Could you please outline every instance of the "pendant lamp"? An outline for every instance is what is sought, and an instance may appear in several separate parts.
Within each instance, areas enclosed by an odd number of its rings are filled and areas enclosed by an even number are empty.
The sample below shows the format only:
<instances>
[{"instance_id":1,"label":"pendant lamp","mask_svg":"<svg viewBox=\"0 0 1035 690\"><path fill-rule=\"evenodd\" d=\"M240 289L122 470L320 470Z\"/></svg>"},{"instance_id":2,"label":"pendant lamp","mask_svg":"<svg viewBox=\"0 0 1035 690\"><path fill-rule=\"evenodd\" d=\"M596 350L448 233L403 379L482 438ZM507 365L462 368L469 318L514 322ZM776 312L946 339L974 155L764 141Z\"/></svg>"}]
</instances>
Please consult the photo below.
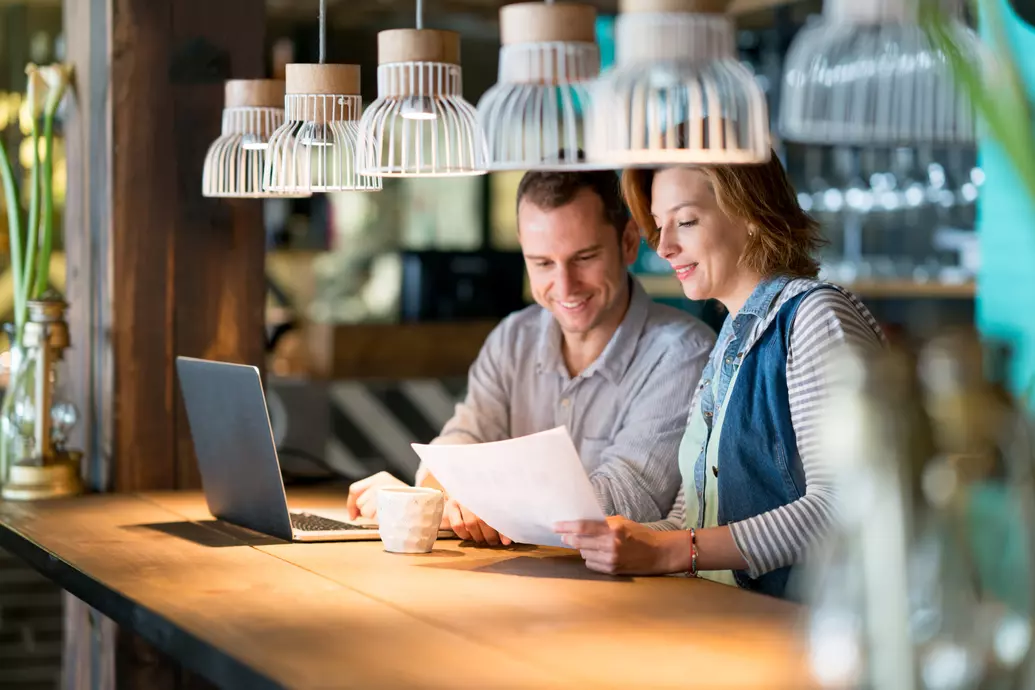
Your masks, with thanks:
<instances>
[{"instance_id":1,"label":"pendant lamp","mask_svg":"<svg viewBox=\"0 0 1035 690\"><path fill-rule=\"evenodd\" d=\"M810 144L860 145L969 144L975 142L975 118L971 104L955 82L945 55L931 44L917 20L918 8L913 0L825 0L822 20L806 26L797 34L788 52L782 87L779 130L786 139ZM979 59L977 35L956 19L951 28L968 59Z\"/></svg>"},{"instance_id":2,"label":"pendant lamp","mask_svg":"<svg viewBox=\"0 0 1035 690\"><path fill-rule=\"evenodd\" d=\"M589 5L560 3L549 1L509 4L500 9L501 46L499 60L498 82L485 93L478 104L479 121L488 138L490 170L582 169L598 167L581 160L590 82L600 74L600 55L595 39L596 10Z\"/></svg>"},{"instance_id":3,"label":"pendant lamp","mask_svg":"<svg viewBox=\"0 0 1035 690\"><path fill-rule=\"evenodd\" d=\"M284 82L275 80L228 80L225 85L225 102L222 120L222 133L209 148L203 166L203 197L257 198L281 196L307 196L308 193L284 194L263 190L263 174L268 138L284 122Z\"/></svg>"},{"instance_id":4,"label":"pendant lamp","mask_svg":"<svg viewBox=\"0 0 1035 690\"><path fill-rule=\"evenodd\" d=\"M422 25L422 2L417 0L417 28L388 30L378 33L378 98L366 108L360 124L359 167L363 174L392 177L477 175L487 173L487 146L474 107L462 98L459 36L456 32L424 29Z\"/></svg>"},{"instance_id":5,"label":"pendant lamp","mask_svg":"<svg viewBox=\"0 0 1035 690\"><path fill-rule=\"evenodd\" d=\"M613 167L708 164L747 164L767 162L771 153L766 98L750 71L737 60L733 22L724 13L729 0L620 0L620 12L615 23L616 65L602 74L591 91L588 161Z\"/></svg>"},{"instance_id":6,"label":"pendant lamp","mask_svg":"<svg viewBox=\"0 0 1035 690\"><path fill-rule=\"evenodd\" d=\"M320 1L320 44L318 64L287 64L286 69L285 122L270 137L264 177L264 188L269 191L286 192L379 191L382 187L381 179L360 173L357 168L358 122L362 109L360 93L360 69L359 65L325 64L325 0Z\"/></svg>"}]
</instances>

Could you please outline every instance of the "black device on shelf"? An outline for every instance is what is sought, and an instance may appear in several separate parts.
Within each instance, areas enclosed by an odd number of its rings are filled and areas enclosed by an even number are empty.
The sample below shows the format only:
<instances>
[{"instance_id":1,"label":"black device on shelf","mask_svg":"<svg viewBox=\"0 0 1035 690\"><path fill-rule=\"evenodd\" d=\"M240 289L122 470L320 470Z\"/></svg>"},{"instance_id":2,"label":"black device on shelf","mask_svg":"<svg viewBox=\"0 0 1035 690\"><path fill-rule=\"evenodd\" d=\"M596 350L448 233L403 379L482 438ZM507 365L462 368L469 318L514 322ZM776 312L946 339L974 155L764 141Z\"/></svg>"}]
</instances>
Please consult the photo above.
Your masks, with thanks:
<instances>
[{"instance_id":1,"label":"black device on shelf","mask_svg":"<svg viewBox=\"0 0 1035 690\"><path fill-rule=\"evenodd\" d=\"M452 321L501 318L525 306L523 297L524 275L524 261L520 252L487 251L407 251L402 253L402 282L400 314L401 321Z\"/></svg>"}]
</instances>

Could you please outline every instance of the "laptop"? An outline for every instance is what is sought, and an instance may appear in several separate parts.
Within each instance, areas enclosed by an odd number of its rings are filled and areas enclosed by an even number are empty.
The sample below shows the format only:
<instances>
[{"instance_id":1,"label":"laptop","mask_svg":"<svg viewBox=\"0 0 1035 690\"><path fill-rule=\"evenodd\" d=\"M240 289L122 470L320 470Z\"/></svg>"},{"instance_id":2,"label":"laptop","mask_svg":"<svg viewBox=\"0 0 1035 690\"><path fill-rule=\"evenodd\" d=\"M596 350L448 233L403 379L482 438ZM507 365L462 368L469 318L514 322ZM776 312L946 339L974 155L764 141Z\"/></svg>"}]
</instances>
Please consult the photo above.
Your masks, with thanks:
<instances>
[{"instance_id":1,"label":"laptop","mask_svg":"<svg viewBox=\"0 0 1035 690\"><path fill-rule=\"evenodd\" d=\"M221 520L288 541L305 542L376 540L380 538L375 520L348 521L313 512L292 512L288 507L280 466L259 372L256 367L178 356L176 365L207 504L211 514ZM455 537L452 531L442 531L440 537Z\"/></svg>"}]
</instances>

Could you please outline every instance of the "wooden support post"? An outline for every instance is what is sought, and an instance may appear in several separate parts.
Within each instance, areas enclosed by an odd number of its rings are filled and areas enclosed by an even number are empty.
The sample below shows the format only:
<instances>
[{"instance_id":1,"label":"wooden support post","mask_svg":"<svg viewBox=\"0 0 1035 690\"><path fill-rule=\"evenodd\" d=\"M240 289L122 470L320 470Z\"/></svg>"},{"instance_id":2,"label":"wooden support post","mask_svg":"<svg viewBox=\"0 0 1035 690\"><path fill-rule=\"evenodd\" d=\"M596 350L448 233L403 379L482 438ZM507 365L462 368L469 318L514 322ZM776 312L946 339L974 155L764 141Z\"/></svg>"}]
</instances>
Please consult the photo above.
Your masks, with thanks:
<instances>
[{"instance_id":1,"label":"wooden support post","mask_svg":"<svg viewBox=\"0 0 1035 690\"><path fill-rule=\"evenodd\" d=\"M220 133L225 78L263 78L265 0L63 0L68 58L75 67L74 93L67 121L68 183L65 235L72 339L69 368L74 398L84 418L76 440L86 451L87 484L94 490L133 491L200 487L199 475L175 373L175 356L185 355L262 365L264 357L264 234L261 201L223 202L201 197L202 163L208 146ZM197 687L197 680L141 649L141 641L122 635L116 645L110 624L96 640L86 606L67 598L65 687Z\"/></svg>"},{"instance_id":2,"label":"wooden support post","mask_svg":"<svg viewBox=\"0 0 1035 690\"><path fill-rule=\"evenodd\" d=\"M68 52L76 68L75 107L67 124L69 163L67 228L70 312L75 356L71 370L77 386L77 401L86 414L92 486L121 491L199 487L199 478L173 367L179 354L262 365L264 353L264 233L260 201L216 201L201 197L202 162L208 147L220 132L225 78L263 77L264 2L260 0L65 0Z\"/></svg>"}]
</instances>

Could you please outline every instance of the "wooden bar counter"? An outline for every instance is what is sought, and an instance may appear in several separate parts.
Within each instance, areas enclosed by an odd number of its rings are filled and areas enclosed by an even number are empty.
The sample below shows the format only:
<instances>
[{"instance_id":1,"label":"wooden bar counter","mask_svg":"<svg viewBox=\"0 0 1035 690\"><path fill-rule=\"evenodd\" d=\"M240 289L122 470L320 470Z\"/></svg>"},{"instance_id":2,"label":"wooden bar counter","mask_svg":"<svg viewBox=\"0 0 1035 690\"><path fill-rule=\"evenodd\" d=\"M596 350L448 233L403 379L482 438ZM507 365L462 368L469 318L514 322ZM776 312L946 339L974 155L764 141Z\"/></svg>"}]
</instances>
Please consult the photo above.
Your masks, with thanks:
<instances>
[{"instance_id":1,"label":"wooden bar counter","mask_svg":"<svg viewBox=\"0 0 1035 690\"><path fill-rule=\"evenodd\" d=\"M593 574L571 551L523 546L492 549L441 539L427 555L395 555L384 552L380 542L290 544L212 519L199 492L102 495L33 504L0 503L0 546L21 558L73 594L193 670L224 688L755 688L801 688L810 685L800 631L802 609L788 603L715 584L681 577L627 578ZM312 493L292 496L292 508L343 508L342 494Z\"/></svg>"}]
</instances>

